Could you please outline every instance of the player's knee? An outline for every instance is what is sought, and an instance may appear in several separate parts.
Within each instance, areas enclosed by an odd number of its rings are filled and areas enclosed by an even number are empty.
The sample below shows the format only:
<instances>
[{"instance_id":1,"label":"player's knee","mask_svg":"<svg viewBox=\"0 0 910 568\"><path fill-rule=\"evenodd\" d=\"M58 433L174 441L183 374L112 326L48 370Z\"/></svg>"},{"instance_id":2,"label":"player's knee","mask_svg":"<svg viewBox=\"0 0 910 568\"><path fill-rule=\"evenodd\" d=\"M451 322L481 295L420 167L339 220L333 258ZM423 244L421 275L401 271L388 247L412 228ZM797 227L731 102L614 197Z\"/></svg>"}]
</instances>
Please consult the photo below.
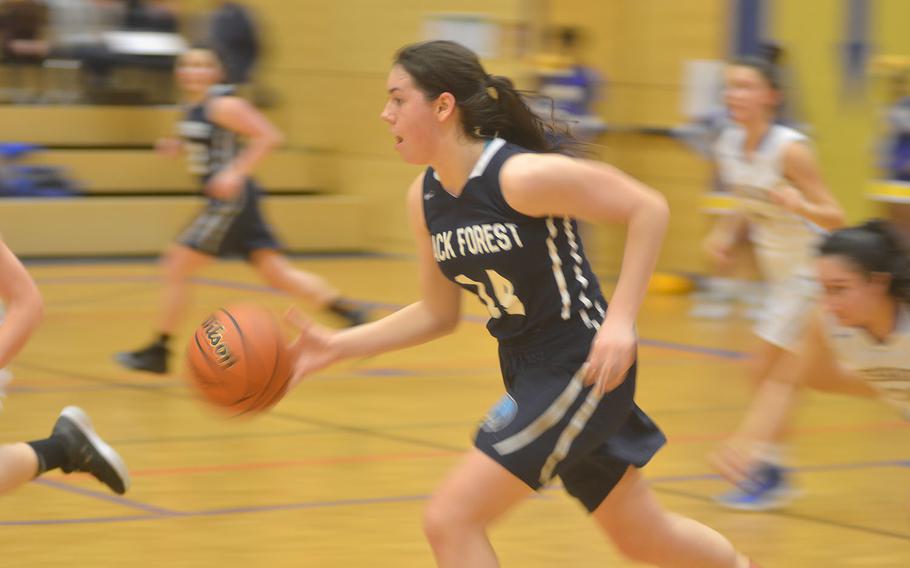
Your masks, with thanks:
<instances>
[{"instance_id":1,"label":"player's knee","mask_svg":"<svg viewBox=\"0 0 910 568\"><path fill-rule=\"evenodd\" d=\"M253 265L265 283L275 288L282 289L287 279L285 271L281 265L276 262L258 261L254 261Z\"/></svg>"},{"instance_id":2,"label":"player's knee","mask_svg":"<svg viewBox=\"0 0 910 568\"><path fill-rule=\"evenodd\" d=\"M422 523L424 533L428 540L433 543L444 541L448 532L451 531L454 524L453 517L444 505L439 504L435 500L431 500L429 504L424 508Z\"/></svg>"},{"instance_id":3,"label":"player's knee","mask_svg":"<svg viewBox=\"0 0 910 568\"><path fill-rule=\"evenodd\" d=\"M184 277L185 271L182 267L185 263L181 262L180 254L172 251L163 255L160 260L160 268L166 280L172 280Z\"/></svg>"},{"instance_id":4,"label":"player's knee","mask_svg":"<svg viewBox=\"0 0 910 568\"><path fill-rule=\"evenodd\" d=\"M424 510L423 517L423 531L429 541L435 544L440 544L453 539L459 534L472 529L474 524L469 517L460 512L457 507L438 497L433 497Z\"/></svg>"}]
</instances>

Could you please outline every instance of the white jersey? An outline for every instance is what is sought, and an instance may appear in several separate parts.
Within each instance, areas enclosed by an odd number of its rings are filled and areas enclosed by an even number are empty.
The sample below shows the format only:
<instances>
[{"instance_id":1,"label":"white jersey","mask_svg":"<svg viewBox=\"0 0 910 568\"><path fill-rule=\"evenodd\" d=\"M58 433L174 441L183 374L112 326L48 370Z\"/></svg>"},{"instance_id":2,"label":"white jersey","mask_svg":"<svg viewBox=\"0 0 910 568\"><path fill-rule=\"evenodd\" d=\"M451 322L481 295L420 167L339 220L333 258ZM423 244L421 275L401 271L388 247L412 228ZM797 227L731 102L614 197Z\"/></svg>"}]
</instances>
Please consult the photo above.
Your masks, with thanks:
<instances>
[{"instance_id":1,"label":"white jersey","mask_svg":"<svg viewBox=\"0 0 910 568\"><path fill-rule=\"evenodd\" d=\"M843 368L856 374L879 392L884 400L904 410L910 410L910 306L902 305L895 330L884 343L880 343L864 330L840 326L833 324L829 325L828 337L838 362Z\"/></svg>"},{"instance_id":2,"label":"white jersey","mask_svg":"<svg viewBox=\"0 0 910 568\"><path fill-rule=\"evenodd\" d=\"M785 183L783 161L784 150L793 142L807 141L807 137L793 129L778 125L772 125L751 157L747 157L744 148L746 131L738 126L730 126L721 133L715 147L720 177L724 184L738 200L740 208L747 216L750 226L750 234L763 275L771 283L782 282L795 275L812 276L812 258L820 229L802 217L775 204L770 200L769 191Z\"/></svg>"}]
</instances>

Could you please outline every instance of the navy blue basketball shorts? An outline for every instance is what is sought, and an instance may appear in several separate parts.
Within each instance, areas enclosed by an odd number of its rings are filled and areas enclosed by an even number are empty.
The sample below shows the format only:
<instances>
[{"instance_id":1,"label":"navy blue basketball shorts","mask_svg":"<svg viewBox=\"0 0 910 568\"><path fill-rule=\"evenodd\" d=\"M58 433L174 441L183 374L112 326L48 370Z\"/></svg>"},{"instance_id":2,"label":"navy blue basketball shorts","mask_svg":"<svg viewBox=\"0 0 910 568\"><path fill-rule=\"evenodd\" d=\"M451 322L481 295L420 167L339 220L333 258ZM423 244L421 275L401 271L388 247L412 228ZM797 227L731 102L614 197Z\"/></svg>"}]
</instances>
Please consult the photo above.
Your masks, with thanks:
<instances>
[{"instance_id":1,"label":"navy blue basketball shorts","mask_svg":"<svg viewBox=\"0 0 910 568\"><path fill-rule=\"evenodd\" d=\"M192 220L178 237L177 242L205 254L218 257L241 256L248 259L252 252L262 249L279 249L280 245L265 222L259 207L258 189L252 180L248 180L245 189L233 200L229 201L210 199L204 209Z\"/></svg>"},{"instance_id":2,"label":"navy blue basketball shorts","mask_svg":"<svg viewBox=\"0 0 910 568\"><path fill-rule=\"evenodd\" d=\"M597 508L623 476L630 465L642 468L666 442L666 438L656 425L634 402L636 366L632 366L621 386L601 397L584 385L580 370L589 352L594 333L579 323L548 340L519 345L500 344L500 362L507 393L490 411L476 434L474 445L532 488L538 490L558 476L568 493L577 499L591 512Z\"/></svg>"}]
</instances>

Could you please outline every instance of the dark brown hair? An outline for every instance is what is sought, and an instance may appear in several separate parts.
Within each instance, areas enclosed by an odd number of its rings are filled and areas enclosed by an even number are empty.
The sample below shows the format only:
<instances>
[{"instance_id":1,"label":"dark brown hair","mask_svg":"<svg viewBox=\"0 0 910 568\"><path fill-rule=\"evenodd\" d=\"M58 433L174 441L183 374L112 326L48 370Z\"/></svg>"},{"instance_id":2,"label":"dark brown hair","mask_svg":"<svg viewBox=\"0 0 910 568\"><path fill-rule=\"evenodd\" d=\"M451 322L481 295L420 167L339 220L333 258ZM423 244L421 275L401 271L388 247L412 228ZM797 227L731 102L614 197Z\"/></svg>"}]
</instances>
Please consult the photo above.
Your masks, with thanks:
<instances>
[{"instance_id":1,"label":"dark brown hair","mask_svg":"<svg viewBox=\"0 0 910 568\"><path fill-rule=\"evenodd\" d=\"M446 92L452 93L460 113L463 130L466 136L479 139L497 136L530 150L543 152L562 151L571 144L571 138L566 130L556 126L554 121L546 122L531 110L510 79L503 76L489 75L473 51L455 42L435 40L405 46L396 53L394 63L401 66L412 78L416 86L431 100Z\"/></svg>"},{"instance_id":2,"label":"dark brown hair","mask_svg":"<svg viewBox=\"0 0 910 568\"><path fill-rule=\"evenodd\" d=\"M867 276L876 273L888 274L891 279L889 293L900 301L910 303L910 255L902 238L895 228L886 221L875 219L858 226L840 229L827 236L819 247L819 255L824 256L841 256Z\"/></svg>"}]
</instances>

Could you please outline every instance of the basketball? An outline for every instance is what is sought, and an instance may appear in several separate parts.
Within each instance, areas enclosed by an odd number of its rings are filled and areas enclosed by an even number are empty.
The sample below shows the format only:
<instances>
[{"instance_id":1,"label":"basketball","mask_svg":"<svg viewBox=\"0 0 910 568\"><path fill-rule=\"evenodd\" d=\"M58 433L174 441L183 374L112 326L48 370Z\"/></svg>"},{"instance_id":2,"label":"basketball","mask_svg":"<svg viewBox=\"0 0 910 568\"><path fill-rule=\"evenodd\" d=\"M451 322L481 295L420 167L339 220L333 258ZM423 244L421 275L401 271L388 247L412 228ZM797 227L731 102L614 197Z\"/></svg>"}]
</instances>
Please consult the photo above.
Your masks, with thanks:
<instances>
[{"instance_id":1,"label":"basketball","mask_svg":"<svg viewBox=\"0 0 910 568\"><path fill-rule=\"evenodd\" d=\"M204 400L234 416L261 412L275 405L285 395L291 374L291 361L278 320L270 311L256 305L242 304L219 309L207 317L197 328L187 347L188 378Z\"/></svg>"}]
</instances>

